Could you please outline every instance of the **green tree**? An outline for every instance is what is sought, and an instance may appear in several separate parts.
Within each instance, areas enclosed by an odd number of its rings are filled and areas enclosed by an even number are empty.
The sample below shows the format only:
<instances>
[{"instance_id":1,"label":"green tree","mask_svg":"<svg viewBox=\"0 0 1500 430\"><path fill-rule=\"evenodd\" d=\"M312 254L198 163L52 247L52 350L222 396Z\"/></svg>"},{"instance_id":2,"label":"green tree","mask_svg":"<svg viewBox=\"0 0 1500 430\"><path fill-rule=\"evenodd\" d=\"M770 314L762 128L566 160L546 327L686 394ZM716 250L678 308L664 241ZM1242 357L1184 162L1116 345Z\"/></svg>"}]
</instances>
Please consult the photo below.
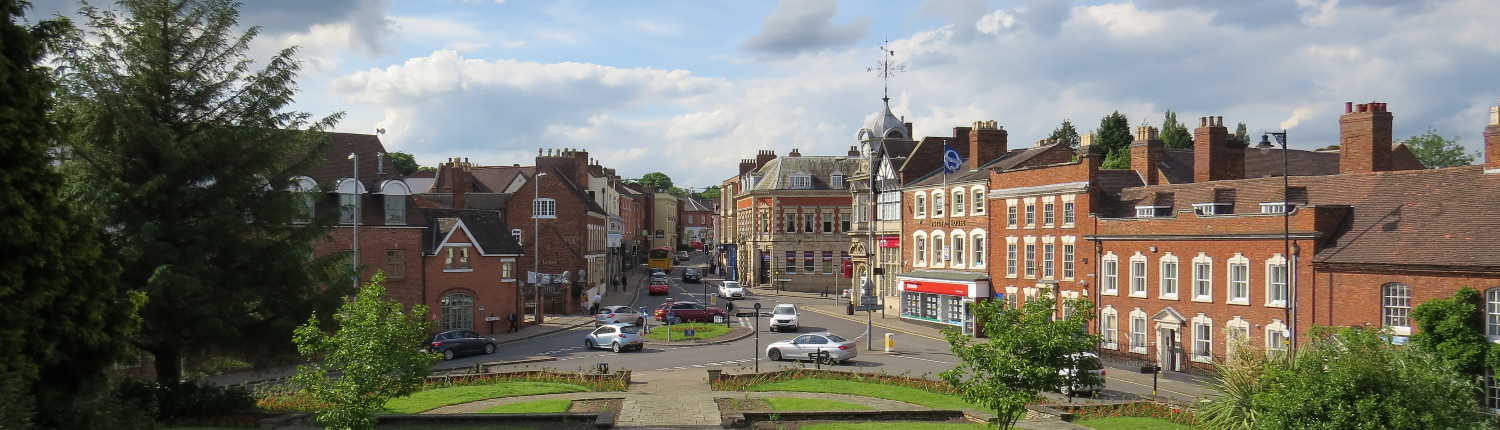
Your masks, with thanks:
<instances>
[{"instance_id":1,"label":"green tree","mask_svg":"<svg viewBox=\"0 0 1500 430\"><path fill-rule=\"evenodd\" d=\"M658 172L651 172L642 176L638 182L640 184L661 192L670 192L674 187L672 179L664 173Z\"/></svg>"},{"instance_id":2,"label":"green tree","mask_svg":"<svg viewBox=\"0 0 1500 430\"><path fill-rule=\"evenodd\" d=\"M360 290L355 300L344 304L333 317L339 328L335 334L326 334L319 327L320 323L315 315L295 330L294 339L302 356L314 362L299 366L293 382L304 388L316 398L334 406L318 413L318 420L333 429L361 430L374 428L376 413L381 411L388 399L409 395L418 391L433 365L442 360L441 356L422 350L431 324L427 319L428 308L416 304L408 312L400 302L387 299L383 285L384 275L378 272Z\"/></svg>"},{"instance_id":3,"label":"green tree","mask_svg":"<svg viewBox=\"0 0 1500 430\"><path fill-rule=\"evenodd\" d=\"M1062 143L1069 147L1076 147L1080 142L1080 136L1076 129L1069 119L1065 119L1059 127L1055 129L1047 139L1050 142L1057 142Z\"/></svg>"},{"instance_id":4,"label":"green tree","mask_svg":"<svg viewBox=\"0 0 1500 430\"><path fill-rule=\"evenodd\" d=\"M1229 142L1231 147L1238 145L1240 147L1248 147L1251 143L1246 124L1241 122L1237 126L1236 130L1230 137Z\"/></svg>"},{"instance_id":5,"label":"green tree","mask_svg":"<svg viewBox=\"0 0 1500 430\"><path fill-rule=\"evenodd\" d=\"M958 389L965 401L997 411L1000 429L1010 429L1024 412L1025 403L1037 398L1041 391L1077 384L1086 385L1103 384L1103 378L1091 372L1059 372L1065 369L1075 369L1089 364L1080 362L1080 353L1092 351L1099 341L1099 336L1087 334L1093 306L1088 300L1066 300L1061 304L1068 318L1057 319L1058 300L1044 296L1013 309L1004 301L987 301L976 303L974 309L975 315L988 339L975 339L956 330L945 329L944 333L952 352L962 361L953 368L938 374L940 378Z\"/></svg>"},{"instance_id":6,"label":"green tree","mask_svg":"<svg viewBox=\"0 0 1500 430\"><path fill-rule=\"evenodd\" d=\"M1105 164L1109 163L1110 158L1123 158L1125 167L1110 167L1114 168L1129 168L1129 146L1133 139L1134 135L1131 131L1127 117L1116 111L1102 118L1099 128L1095 132L1094 145L1099 146L1106 158Z\"/></svg>"},{"instance_id":7,"label":"green tree","mask_svg":"<svg viewBox=\"0 0 1500 430\"><path fill-rule=\"evenodd\" d=\"M429 170L434 170L430 167L420 166L412 155L404 152L396 151L390 153L389 156L391 163L402 176L409 176L420 171Z\"/></svg>"},{"instance_id":8,"label":"green tree","mask_svg":"<svg viewBox=\"0 0 1500 430\"><path fill-rule=\"evenodd\" d=\"M58 120L68 131L61 141L71 156L64 164L71 198L109 229L107 255L123 267L119 282L149 299L141 309L142 327L129 341L154 356L157 378L165 385L181 381L182 361L204 352L269 354L291 352L290 331L315 309L332 309L351 289L340 282L324 289L327 259L313 260L313 242L327 238L331 213L304 225L294 221L303 214L304 196L290 192L290 178L324 162L319 155L329 143L326 132L342 113L315 121L309 113L286 111L295 93L295 48L284 49L257 71L244 53L260 27L251 27L236 36L238 14L231 0L122 0L108 11L85 5L81 12L91 28L69 33L62 43Z\"/></svg>"},{"instance_id":9,"label":"green tree","mask_svg":"<svg viewBox=\"0 0 1500 430\"><path fill-rule=\"evenodd\" d=\"M1430 128L1427 132L1408 138L1404 143L1407 147L1423 165L1430 169L1471 165L1483 155L1477 152L1473 153L1466 153L1465 148L1458 143L1459 137L1447 138Z\"/></svg>"},{"instance_id":10,"label":"green tree","mask_svg":"<svg viewBox=\"0 0 1500 430\"><path fill-rule=\"evenodd\" d=\"M1494 366L1491 360L1500 359L1500 352L1493 352L1497 347L1489 341L1485 333L1486 322L1483 310L1484 302L1482 294L1472 288L1463 287L1453 297L1428 300L1414 308L1411 315L1416 322L1418 331L1410 337L1412 346L1440 357L1458 371L1476 380L1483 377L1486 369Z\"/></svg>"},{"instance_id":11,"label":"green tree","mask_svg":"<svg viewBox=\"0 0 1500 430\"><path fill-rule=\"evenodd\" d=\"M1165 116L1161 130L1161 136L1165 148L1172 149L1192 148L1193 144L1193 136L1186 126L1177 119L1177 114L1170 109L1166 111Z\"/></svg>"},{"instance_id":12,"label":"green tree","mask_svg":"<svg viewBox=\"0 0 1500 430\"><path fill-rule=\"evenodd\" d=\"M1128 150L1119 150L1107 154L1101 164L1100 169L1129 169L1132 167Z\"/></svg>"},{"instance_id":13,"label":"green tree","mask_svg":"<svg viewBox=\"0 0 1500 430\"><path fill-rule=\"evenodd\" d=\"M1260 377L1259 388L1251 401L1258 418L1252 426L1258 429L1476 429L1483 428L1476 384L1439 358L1419 349L1391 345L1389 331L1372 328L1343 328L1315 327L1309 333L1310 340L1287 360L1269 360Z\"/></svg>"},{"instance_id":14,"label":"green tree","mask_svg":"<svg viewBox=\"0 0 1500 430\"><path fill-rule=\"evenodd\" d=\"M62 418L95 412L78 408L75 401L98 393L105 385L102 371L122 358L125 335L137 326L134 316L142 297L127 295L116 283L121 268L105 255L98 226L85 214L74 211L61 195L65 178L53 167L50 152L61 130L46 116L55 105L52 93L57 89L50 70L39 65L47 50L69 27L67 20L43 21L33 26L22 25L25 3L15 0L0 0L0 103L0 205L0 260L0 340L5 346L0 357L0 428L24 428L33 422L47 428L67 427Z\"/></svg>"},{"instance_id":15,"label":"green tree","mask_svg":"<svg viewBox=\"0 0 1500 430\"><path fill-rule=\"evenodd\" d=\"M715 201L720 197L721 193L720 187L717 185L707 187L704 191L698 193L698 197L711 201Z\"/></svg>"}]
</instances>

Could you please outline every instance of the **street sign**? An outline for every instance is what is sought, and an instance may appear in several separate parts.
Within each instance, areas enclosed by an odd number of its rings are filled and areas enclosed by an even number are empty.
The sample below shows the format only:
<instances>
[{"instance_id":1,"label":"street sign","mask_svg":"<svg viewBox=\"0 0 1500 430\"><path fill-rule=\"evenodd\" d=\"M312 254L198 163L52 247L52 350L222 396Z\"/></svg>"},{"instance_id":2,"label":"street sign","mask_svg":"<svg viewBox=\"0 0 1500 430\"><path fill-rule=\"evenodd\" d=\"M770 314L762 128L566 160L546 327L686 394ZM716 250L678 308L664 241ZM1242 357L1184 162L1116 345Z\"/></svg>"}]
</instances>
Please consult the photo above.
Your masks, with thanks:
<instances>
[{"instance_id":1,"label":"street sign","mask_svg":"<svg viewBox=\"0 0 1500 430\"><path fill-rule=\"evenodd\" d=\"M736 317L756 317L758 313L752 312L737 312L739 313L735 313Z\"/></svg>"},{"instance_id":2,"label":"street sign","mask_svg":"<svg viewBox=\"0 0 1500 430\"><path fill-rule=\"evenodd\" d=\"M866 306L877 305L879 304L879 300L878 296L860 296L860 304Z\"/></svg>"},{"instance_id":3,"label":"street sign","mask_svg":"<svg viewBox=\"0 0 1500 430\"><path fill-rule=\"evenodd\" d=\"M873 311L880 310L881 306L877 304L873 305L865 305L855 306L855 311Z\"/></svg>"}]
</instances>

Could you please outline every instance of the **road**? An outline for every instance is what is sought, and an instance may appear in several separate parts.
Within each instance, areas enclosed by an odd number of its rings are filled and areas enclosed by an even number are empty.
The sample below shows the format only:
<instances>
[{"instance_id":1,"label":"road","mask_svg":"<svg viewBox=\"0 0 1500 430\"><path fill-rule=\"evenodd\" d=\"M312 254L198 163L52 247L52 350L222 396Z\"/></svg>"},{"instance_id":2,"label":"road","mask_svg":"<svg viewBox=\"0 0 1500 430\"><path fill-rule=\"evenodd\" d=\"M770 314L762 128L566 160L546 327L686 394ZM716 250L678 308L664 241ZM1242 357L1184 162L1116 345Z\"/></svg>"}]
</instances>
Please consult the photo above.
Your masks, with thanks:
<instances>
[{"instance_id":1,"label":"road","mask_svg":"<svg viewBox=\"0 0 1500 430\"><path fill-rule=\"evenodd\" d=\"M709 368L721 368L734 373L754 371L757 365L761 371L816 366L810 362L785 361L773 362L765 358L765 347L772 342L793 339L799 333L776 333L766 330L766 318L759 318L761 327L756 336L717 345L685 346L664 346L650 345L642 351L615 353L604 350L585 350L582 343L585 334L595 328L591 325L563 331L528 340L503 345L496 354L466 357L443 363L442 367L469 365L486 362L519 360L539 356L554 356L556 360L499 367L499 371L522 370L544 368L561 371L589 371L606 362L611 370L656 371L691 371ZM915 333L896 332L897 354L869 350L864 337L865 323L805 310L805 305L830 303L822 299L753 294L734 302L736 311L746 311L759 303L766 312L778 303L793 303L804 309L799 317L802 333L828 331L859 341L859 356L833 368L844 370L933 377L939 372L952 368L957 361L949 351L946 341ZM625 302L649 312L668 299L708 301L705 293L716 292L717 279L710 279L704 283L683 283L680 278L684 267L706 267L708 257L695 251L692 259L677 268L669 277L671 293L667 295L649 296L642 285L632 285L626 293L629 300L614 297L607 299L607 303ZM1124 369L1110 368L1107 389L1098 396L1103 399L1127 399L1151 391L1149 376L1142 383L1141 375L1122 375ZM753 327L757 318L733 318L732 324ZM1161 394L1187 399L1200 392L1187 393L1164 390ZM876 345L881 347L885 333L894 331L875 327ZM723 301L719 299L715 306L723 307ZM649 319L655 325L661 324Z\"/></svg>"}]
</instances>

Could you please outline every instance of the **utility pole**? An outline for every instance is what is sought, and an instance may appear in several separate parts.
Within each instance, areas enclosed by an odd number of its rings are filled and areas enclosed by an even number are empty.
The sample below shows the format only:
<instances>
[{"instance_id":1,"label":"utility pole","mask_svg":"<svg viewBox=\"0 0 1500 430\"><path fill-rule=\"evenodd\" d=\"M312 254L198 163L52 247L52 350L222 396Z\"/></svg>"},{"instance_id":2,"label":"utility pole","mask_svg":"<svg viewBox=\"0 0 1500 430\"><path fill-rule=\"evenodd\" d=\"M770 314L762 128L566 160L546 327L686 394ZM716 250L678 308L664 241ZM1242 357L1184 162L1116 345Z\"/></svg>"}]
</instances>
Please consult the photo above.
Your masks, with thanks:
<instances>
[{"instance_id":1,"label":"utility pole","mask_svg":"<svg viewBox=\"0 0 1500 430\"><path fill-rule=\"evenodd\" d=\"M351 268L352 274L352 280L355 290L359 289L359 277L360 254L358 238L358 228L361 218L361 207L360 203L362 186L359 179L359 158L357 153L351 153L347 158L353 161L353 189L354 211L352 223L352 229L353 235Z\"/></svg>"},{"instance_id":2,"label":"utility pole","mask_svg":"<svg viewBox=\"0 0 1500 430\"><path fill-rule=\"evenodd\" d=\"M540 202L539 189L540 178L548 174L544 172L539 172L533 177L534 187L534 194L532 212L532 217L534 221L534 238L533 242L535 255L533 256L534 268L533 272L534 276L535 296L535 321L539 326L542 322L542 290L541 283L542 277L539 270L540 252L539 229L539 219L538 211Z\"/></svg>"}]
</instances>

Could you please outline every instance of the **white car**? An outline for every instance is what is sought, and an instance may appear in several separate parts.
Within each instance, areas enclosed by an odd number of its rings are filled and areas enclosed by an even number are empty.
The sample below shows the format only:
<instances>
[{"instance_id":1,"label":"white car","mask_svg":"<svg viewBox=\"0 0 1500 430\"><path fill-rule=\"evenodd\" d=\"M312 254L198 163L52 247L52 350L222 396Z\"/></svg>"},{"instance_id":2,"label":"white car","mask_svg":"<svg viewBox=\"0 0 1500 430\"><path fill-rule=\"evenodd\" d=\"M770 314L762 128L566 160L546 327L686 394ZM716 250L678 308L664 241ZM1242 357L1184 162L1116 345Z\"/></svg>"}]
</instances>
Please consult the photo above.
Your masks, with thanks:
<instances>
[{"instance_id":1,"label":"white car","mask_svg":"<svg viewBox=\"0 0 1500 430\"><path fill-rule=\"evenodd\" d=\"M800 314L794 304L777 304L771 312L770 329L772 332L789 330L796 333L800 328L798 318Z\"/></svg>"},{"instance_id":2,"label":"white car","mask_svg":"<svg viewBox=\"0 0 1500 430\"><path fill-rule=\"evenodd\" d=\"M640 333L640 327L631 324L615 323L601 326L586 335L584 343L586 349L607 348L617 353L630 349L642 350L644 346L643 337Z\"/></svg>"},{"instance_id":3,"label":"white car","mask_svg":"<svg viewBox=\"0 0 1500 430\"><path fill-rule=\"evenodd\" d=\"M827 363L842 362L857 357L857 348L855 342L827 332L821 332L801 335L794 339L775 342L768 346L766 352L767 358L774 361L785 359L811 359L815 357L814 353L824 352L828 353Z\"/></svg>"},{"instance_id":4,"label":"white car","mask_svg":"<svg viewBox=\"0 0 1500 430\"><path fill-rule=\"evenodd\" d=\"M1059 387L1059 392L1064 395L1070 397L1084 393L1094 394L1105 388L1104 383L1106 373L1097 355L1092 353L1084 352L1070 356L1077 360L1076 368L1059 370L1059 375L1066 377L1070 377L1080 371L1086 371L1098 375L1100 383L1097 385L1074 384L1070 386Z\"/></svg>"},{"instance_id":5,"label":"white car","mask_svg":"<svg viewBox=\"0 0 1500 430\"><path fill-rule=\"evenodd\" d=\"M719 287L718 292L719 296L724 298L727 300L744 298L745 294L744 288L737 281L724 281Z\"/></svg>"},{"instance_id":6,"label":"white car","mask_svg":"<svg viewBox=\"0 0 1500 430\"><path fill-rule=\"evenodd\" d=\"M645 324L645 315L635 309L628 306L607 306L600 309L595 320L595 325L600 326L608 324L621 323L633 324L639 326Z\"/></svg>"}]
</instances>

